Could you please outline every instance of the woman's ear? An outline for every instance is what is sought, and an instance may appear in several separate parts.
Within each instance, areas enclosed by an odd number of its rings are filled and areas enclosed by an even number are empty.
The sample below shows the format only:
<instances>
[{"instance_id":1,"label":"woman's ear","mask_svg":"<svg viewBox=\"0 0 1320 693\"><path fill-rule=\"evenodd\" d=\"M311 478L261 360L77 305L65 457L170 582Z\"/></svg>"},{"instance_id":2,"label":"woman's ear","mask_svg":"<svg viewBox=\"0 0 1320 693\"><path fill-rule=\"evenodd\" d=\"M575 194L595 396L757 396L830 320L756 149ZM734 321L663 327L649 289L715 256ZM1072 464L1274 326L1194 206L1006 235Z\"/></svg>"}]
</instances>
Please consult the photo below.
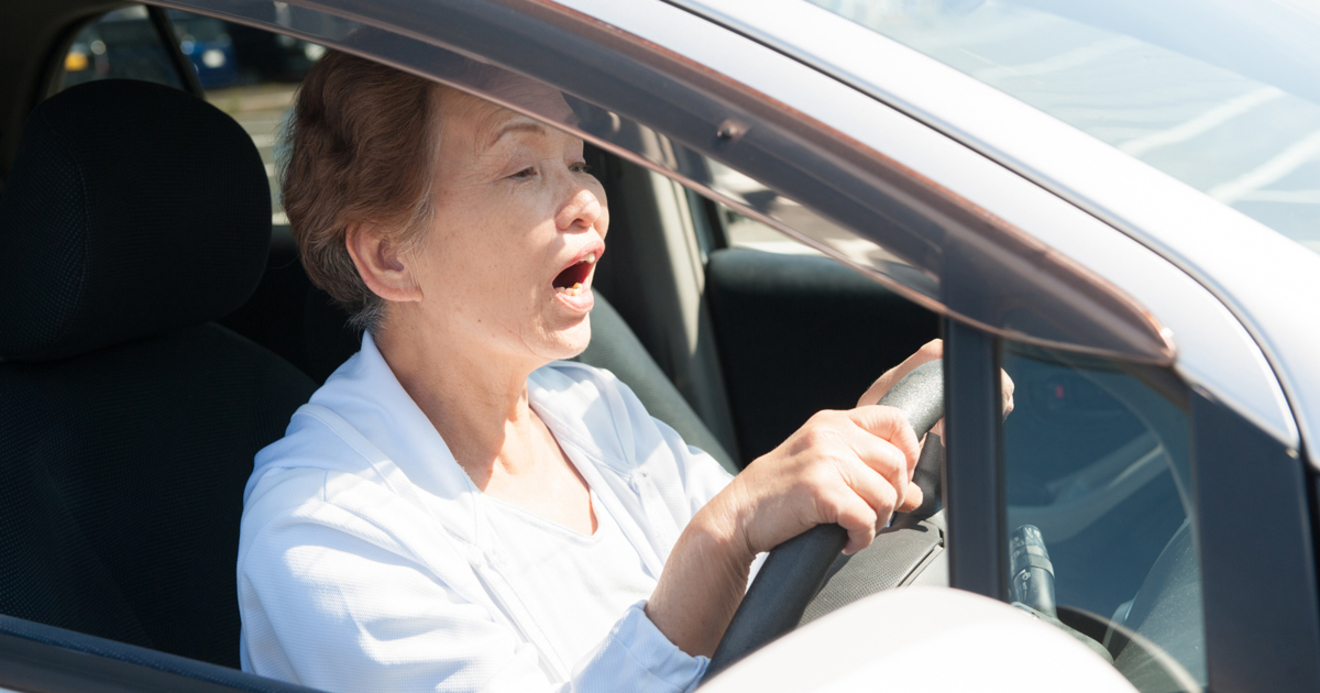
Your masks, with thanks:
<instances>
[{"instance_id":1,"label":"woman's ear","mask_svg":"<svg viewBox=\"0 0 1320 693\"><path fill-rule=\"evenodd\" d=\"M372 225L364 223L356 223L349 226L346 235L346 246L359 274L370 290L385 300L399 302L412 302L421 301L423 296L413 262L399 248L397 243L391 242L387 235Z\"/></svg>"}]
</instances>

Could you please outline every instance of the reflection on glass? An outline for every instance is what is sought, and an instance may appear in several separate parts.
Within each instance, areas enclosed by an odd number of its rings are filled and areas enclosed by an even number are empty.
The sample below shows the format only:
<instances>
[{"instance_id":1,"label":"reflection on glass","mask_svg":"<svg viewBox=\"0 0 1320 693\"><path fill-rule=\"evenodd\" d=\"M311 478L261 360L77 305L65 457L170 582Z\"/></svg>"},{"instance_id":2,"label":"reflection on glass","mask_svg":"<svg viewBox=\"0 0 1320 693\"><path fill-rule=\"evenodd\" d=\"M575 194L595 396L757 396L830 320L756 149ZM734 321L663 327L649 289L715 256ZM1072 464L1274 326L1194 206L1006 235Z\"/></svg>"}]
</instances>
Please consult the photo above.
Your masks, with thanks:
<instances>
[{"instance_id":1,"label":"reflection on glass","mask_svg":"<svg viewBox=\"0 0 1320 693\"><path fill-rule=\"evenodd\" d=\"M1187 418L1184 412L1139 379L1111 363L1006 343L1001 365L1015 383L1015 409L1003 424L1003 465L1011 598L1068 630L1112 661L1141 691L1198 690L1207 683L1199 568L1192 532Z\"/></svg>"},{"instance_id":2,"label":"reflection on glass","mask_svg":"<svg viewBox=\"0 0 1320 693\"><path fill-rule=\"evenodd\" d=\"M726 230L729 244L774 252L829 251L831 255L857 267L877 272L934 300L940 300L938 277L933 272L919 267L879 244L835 223L817 212L783 195L760 182L637 123L577 98L567 96L578 120L567 124L589 136L618 145L651 163L673 173L686 184L723 204L730 213ZM459 83L471 82L460 67L453 72ZM514 103L508 105L536 114L534 105ZM478 72L489 74L490 68L482 66Z\"/></svg>"},{"instance_id":3,"label":"reflection on glass","mask_svg":"<svg viewBox=\"0 0 1320 693\"><path fill-rule=\"evenodd\" d=\"M1320 87L1320 75L1301 67L1317 64L1315 35L1320 28L1320 11L1300 3L1264 3L1242 0L1213 3L1103 3L979 1L810 0L820 6L922 52L1007 93L1130 154L1236 208L1320 253Z\"/></svg>"}]
</instances>

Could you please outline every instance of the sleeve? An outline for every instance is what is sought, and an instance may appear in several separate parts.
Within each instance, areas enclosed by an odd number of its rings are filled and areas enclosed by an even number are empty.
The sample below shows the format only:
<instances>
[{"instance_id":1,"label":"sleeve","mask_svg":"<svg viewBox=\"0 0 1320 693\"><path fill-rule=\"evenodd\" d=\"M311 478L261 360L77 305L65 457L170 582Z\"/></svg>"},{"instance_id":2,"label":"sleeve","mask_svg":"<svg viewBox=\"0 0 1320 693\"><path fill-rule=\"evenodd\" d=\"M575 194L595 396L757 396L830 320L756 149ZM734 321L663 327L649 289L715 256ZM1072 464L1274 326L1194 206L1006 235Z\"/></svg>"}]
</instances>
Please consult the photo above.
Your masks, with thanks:
<instances>
[{"instance_id":1,"label":"sleeve","mask_svg":"<svg viewBox=\"0 0 1320 693\"><path fill-rule=\"evenodd\" d=\"M590 655L577 663L568 682L558 683L538 653L491 604L464 597L462 583L476 581L467 562L435 569L434 560L411 555L396 535L334 504L312 502L274 518L258 531L239 561L239 600L244 623L242 655L244 670L330 691L528 692L591 693L627 690L642 693L675 693L694 689L709 661L682 653L648 620L639 603L627 611Z\"/></svg>"}]
</instances>

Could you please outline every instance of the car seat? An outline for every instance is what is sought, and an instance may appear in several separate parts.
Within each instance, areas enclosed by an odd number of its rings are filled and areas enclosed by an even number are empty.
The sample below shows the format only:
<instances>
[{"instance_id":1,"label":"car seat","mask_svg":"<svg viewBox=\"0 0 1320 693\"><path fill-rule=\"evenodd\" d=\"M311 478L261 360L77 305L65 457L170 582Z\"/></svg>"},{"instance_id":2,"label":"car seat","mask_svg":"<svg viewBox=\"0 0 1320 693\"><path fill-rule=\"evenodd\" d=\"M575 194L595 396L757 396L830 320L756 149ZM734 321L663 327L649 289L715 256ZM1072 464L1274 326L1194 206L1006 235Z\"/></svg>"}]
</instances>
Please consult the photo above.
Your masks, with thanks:
<instances>
[{"instance_id":1,"label":"car seat","mask_svg":"<svg viewBox=\"0 0 1320 693\"><path fill-rule=\"evenodd\" d=\"M234 576L244 486L256 451L282 436L292 412L314 392L313 381L278 356L213 322L249 297L264 269L271 226L270 195L260 156L242 127L214 107L181 91L143 82L108 80L73 87L40 104L28 117L0 204L0 613L232 667L238 666L239 619Z\"/></svg>"}]
</instances>

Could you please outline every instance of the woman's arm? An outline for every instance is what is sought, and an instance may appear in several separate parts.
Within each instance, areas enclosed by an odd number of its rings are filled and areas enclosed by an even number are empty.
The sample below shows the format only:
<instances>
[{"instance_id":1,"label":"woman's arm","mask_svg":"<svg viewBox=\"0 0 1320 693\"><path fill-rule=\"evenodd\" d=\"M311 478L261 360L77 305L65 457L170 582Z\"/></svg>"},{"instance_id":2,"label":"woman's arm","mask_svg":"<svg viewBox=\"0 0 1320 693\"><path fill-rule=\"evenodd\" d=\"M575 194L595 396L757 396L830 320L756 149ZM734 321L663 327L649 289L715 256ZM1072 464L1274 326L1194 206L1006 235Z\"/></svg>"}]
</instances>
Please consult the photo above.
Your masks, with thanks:
<instances>
[{"instance_id":1,"label":"woman's arm","mask_svg":"<svg viewBox=\"0 0 1320 693\"><path fill-rule=\"evenodd\" d=\"M942 340L929 342L902 363L886 372L862 395L856 410L820 412L776 449L753 462L692 518L674 547L646 611L656 626L686 652L711 656L745 593L749 568L756 554L768 550L818 524L837 523L849 531L845 554L866 548L895 511L911 511L922 504L922 490L911 481L920 449L911 428L897 408L874 406L882 396L919 365L942 358ZM1003 374L1004 416L1012 410L1013 381Z\"/></svg>"},{"instance_id":2,"label":"woman's arm","mask_svg":"<svg viewBox=\"0 0 1320 693\"><path fill-rule=\"evenodd\" d=\"M850 531L846 554L865 548L894 511L907 511L921 505L921 489L910 482L919 449L909 426L896 409L872 406L899 381L919 365L942 358L942 341L934 340L874 382L851 412L819 412L779 447L755 461L692 519L672 550L661 579L646 609L654 624L685 651L710 656L742 599L753 557L817 524L836 522ZM1006 408L1011 409L1011 382L1006 383Z\"/></svg>"},{"instance_id":3,"label":"woman's arm","mask_svg":"<svg viewBox=\"0 0 1320 693\"><path fill-rule=\"evenodd\" d=\"M820 411L780 446L753 462L691 519L672 551L645 611L658 628L686 653L711 655L745 591L749 566L756 555L818 524L839 523L849 532L848 554L866 547L895 510L907 510L920 506L921 490L910 482L918 452L917 440L899 410L888 407L869 406L847 411Z\"/></svg>"}]
</instances>

